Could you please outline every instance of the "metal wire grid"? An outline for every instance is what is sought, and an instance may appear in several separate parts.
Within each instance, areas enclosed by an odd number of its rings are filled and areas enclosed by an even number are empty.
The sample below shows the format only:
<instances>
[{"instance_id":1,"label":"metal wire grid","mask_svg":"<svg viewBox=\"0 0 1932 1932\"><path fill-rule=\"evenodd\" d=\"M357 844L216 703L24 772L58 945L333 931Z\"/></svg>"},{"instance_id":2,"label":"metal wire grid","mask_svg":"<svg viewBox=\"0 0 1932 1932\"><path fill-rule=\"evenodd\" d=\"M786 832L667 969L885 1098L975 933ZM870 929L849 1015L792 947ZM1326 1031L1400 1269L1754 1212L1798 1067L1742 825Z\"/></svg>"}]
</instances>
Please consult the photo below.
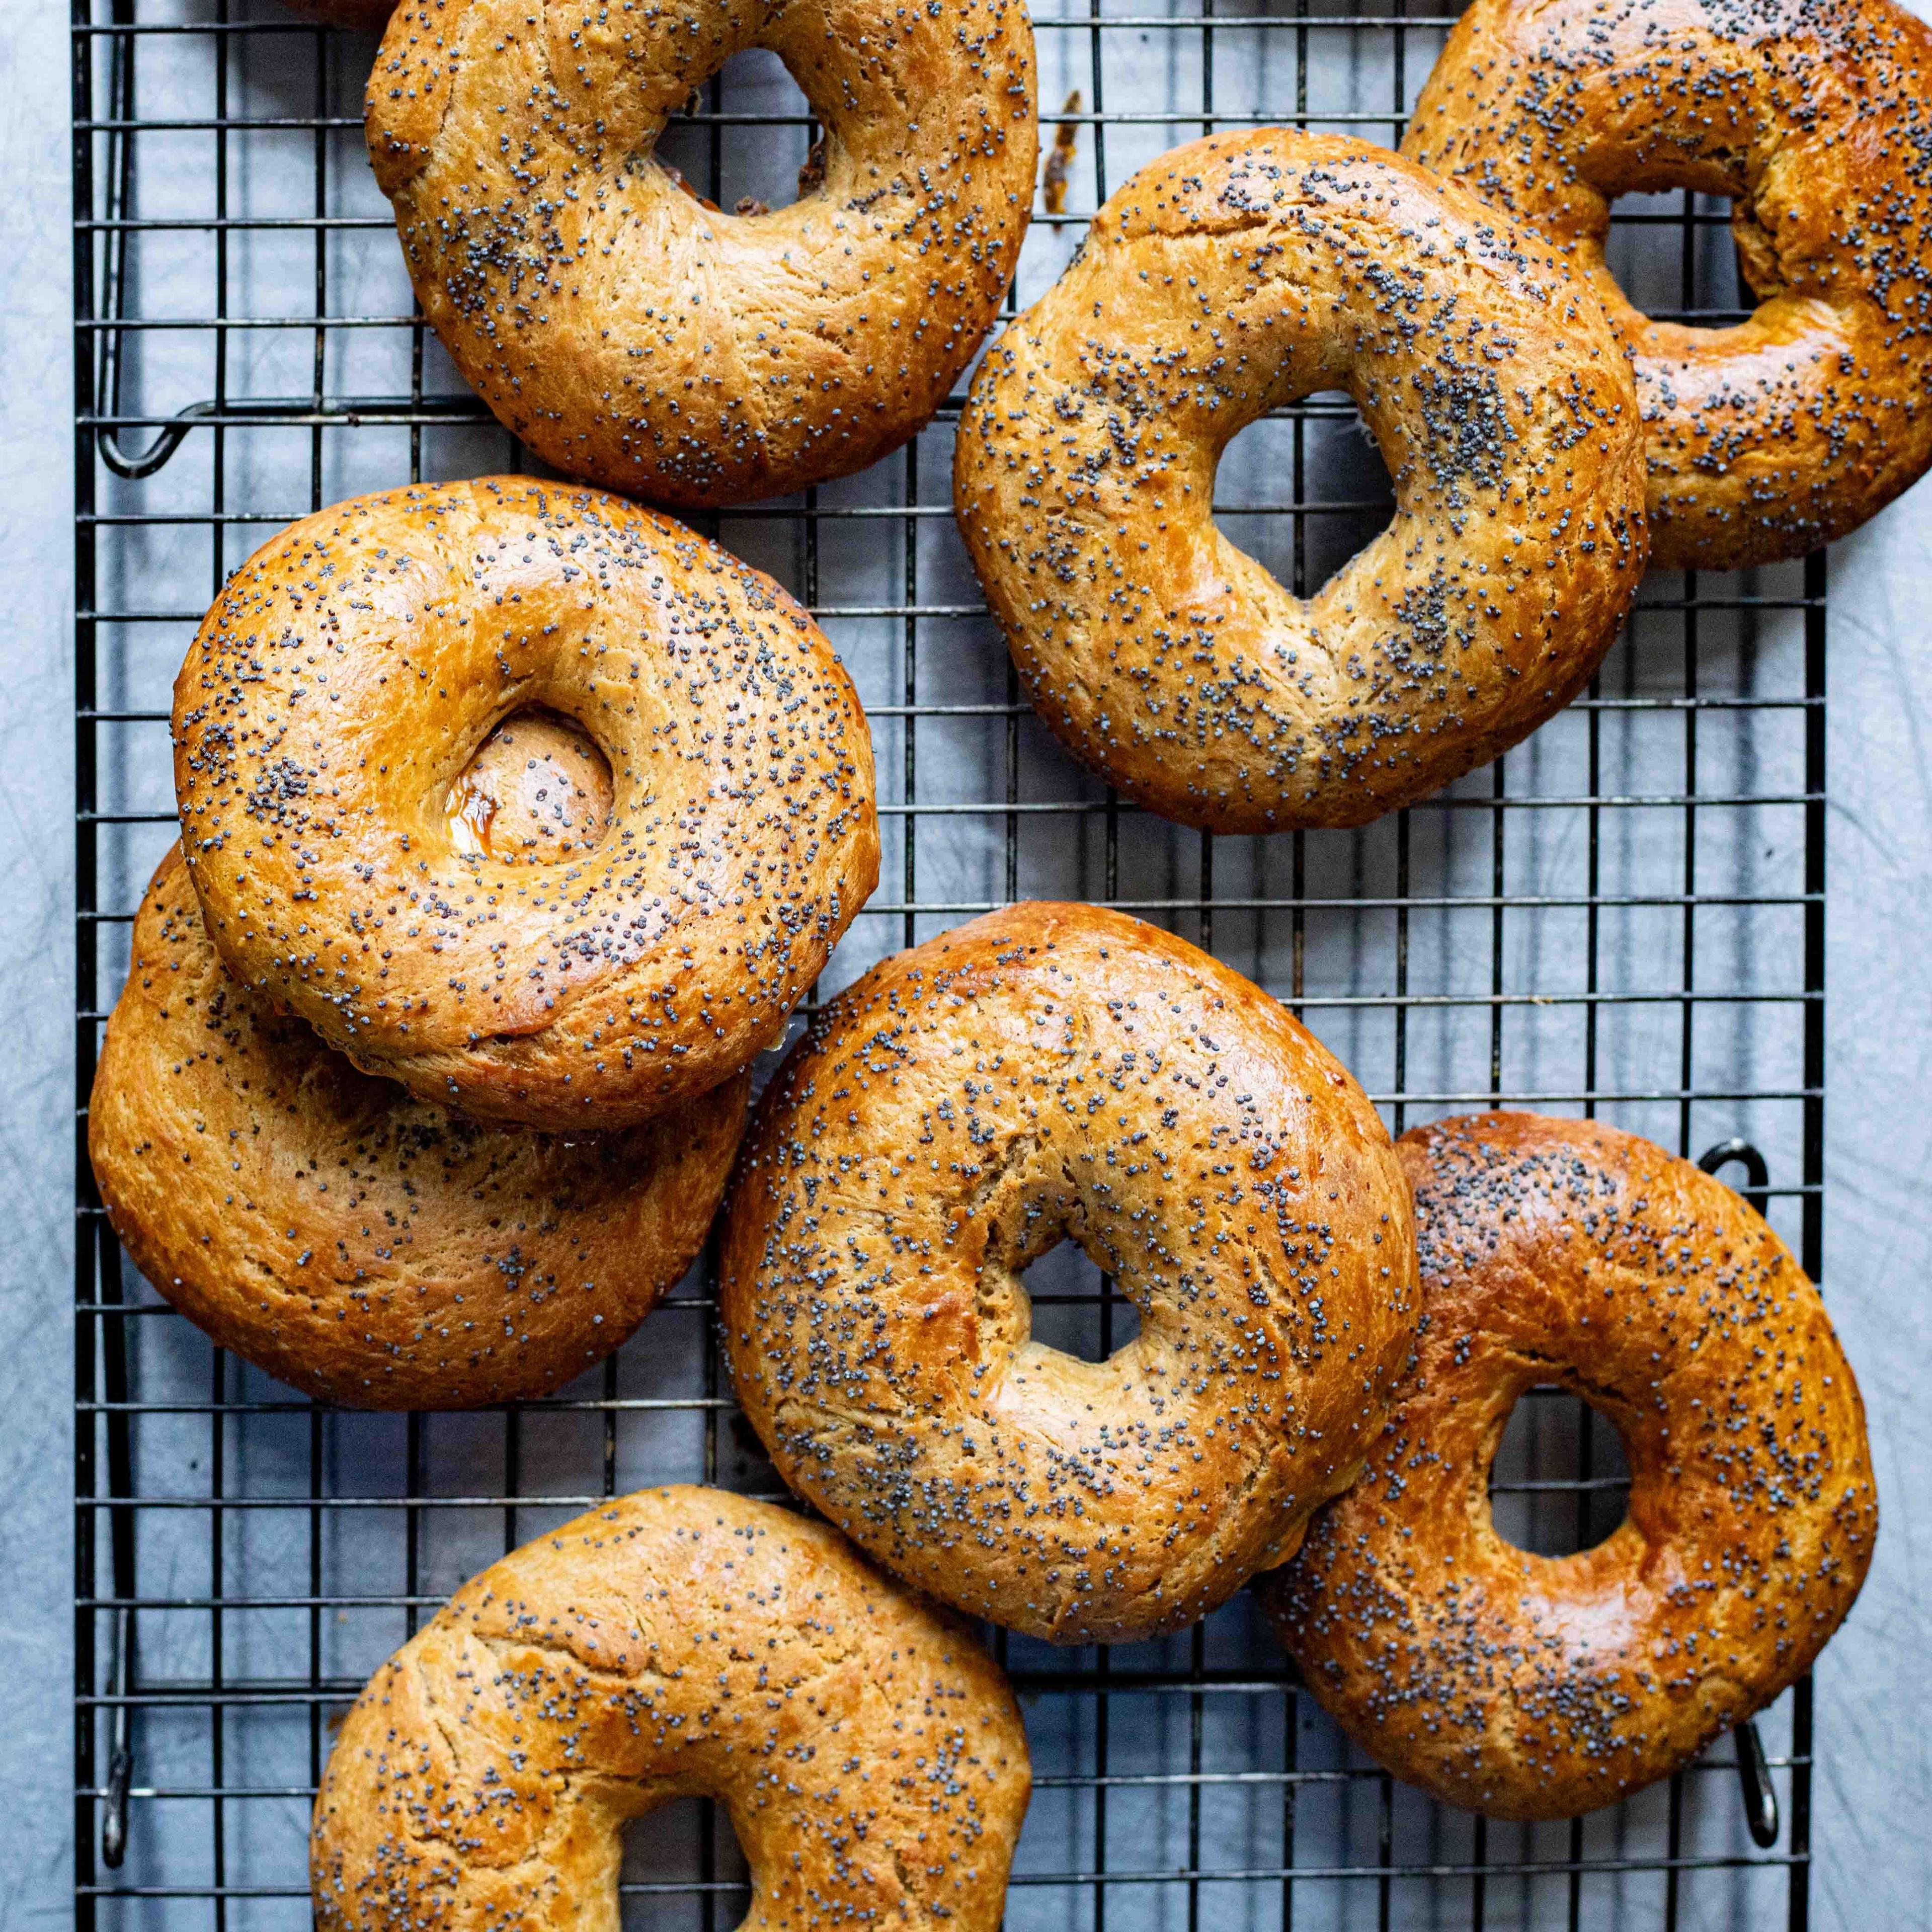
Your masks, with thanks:
<instances>
[{"instance_id":1,"label":"metal wire grid","mask_svg":"<svg viewBox=\"0 0 1932 1932\"><path fill-rule=\"evenodd\" d=\"M289 519L360 489L523 465L420 326L362 154L358 99L372 43L202 0L74 0L77 529L76 1915L84 1929L300 1922L307 1808L337 1714L376 1663L476 1567L592 1500L650 1480L695 1478L769 1492L776 1479L731 1402L710 1336L711 1270L701 1266L622 1354L553 1400L482 1415L379 1418L324 1412L212 1349L124 1266L88 1173L84 1114L100 1026L122 979L130 908L171 826L166 684L204 604L250 548ZM1747 578L1652 578L1636 618L1588 697L1524 747L1435 800L1358 834L1211 841L1134 814L1067 763L1024 705L951 530L947 479L957 400L914 446L851 483L710 520L710 532L784 580L817 613L858 679L878 749L886 868L827 982L988 906L1033 894L1108 901L1196 937L1286 999L1354 1065L1394 1124L1498 1102L1596 1113L1740 1171L1817 1276L1822 1200L1825 572L1822 557ZM1782 1835L1752 1844L1727 1751L1615 1810L1562 1827L1496 1827L1436 1810L1342 1745L1240 1600L1196 1630L1160 1644L1066 1652L989 1633L1024 1696L1039 1777L1007 1914L1014 1927L1657 1925L1805 1924L1813 1718L1808 1684L1762 1719ZM1106 191L1164 148L1213 128L1284 123L1393 141L1448 20L1384 0L1363 10L1090 4L1036 19L1044 130L1064 120L1076 141L1067 212L1036 214L1018 282L1024 300L1048 284ZM1225 526L1300 592L1320 581L1387 514L1387 479L1344 398L1316 398L1249 431L1228 454L1216 490ZM1582 1547L1622 1512L1615 1434L1552 1390L1519 1412L1497 1467L1498 1520L1532 1548ZM782 199L814 129L774 62L744 56L710 87L664 150L714 200ZM622 1895L632 1923L728 1925L745 1899L737 1848L713 1808L692 1804L632 1828ZM1738 304L1721 208L1682 196L1618 208L1618 272L1651 312L1721 322ZM1090 1354L1124 1340L1133 1312L1070 1250L1032 1276L1042 1337Z\"/></svg>"}]
</instances>

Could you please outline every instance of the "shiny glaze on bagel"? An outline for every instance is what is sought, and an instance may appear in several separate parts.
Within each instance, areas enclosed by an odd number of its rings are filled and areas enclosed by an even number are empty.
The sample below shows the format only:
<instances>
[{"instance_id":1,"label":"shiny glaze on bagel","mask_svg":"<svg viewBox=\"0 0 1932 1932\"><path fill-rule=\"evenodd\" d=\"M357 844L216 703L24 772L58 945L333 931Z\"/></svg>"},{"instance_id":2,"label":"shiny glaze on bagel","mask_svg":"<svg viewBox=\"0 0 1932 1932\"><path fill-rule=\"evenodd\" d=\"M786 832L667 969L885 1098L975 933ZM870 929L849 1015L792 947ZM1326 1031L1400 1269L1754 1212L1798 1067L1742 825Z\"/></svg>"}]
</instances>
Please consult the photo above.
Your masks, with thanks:
<instances>
[{"instance_id":1,"label":"shiny glaze on bagel","mask_svg":"<svg viewBox=\"0 0 1932 1932\"><path fill-rule=\"evenodd\" d=\"M730 1186L721 1266L721 1322L739 1398L784 1478L886 1567L956 1607L1058 1642L1132 1641L1192 1623L1295 1546L1312 1509L1352 1481L1412 1334L1414 1277L1408 1193L1378 1115L1340 1064L1272 998L1183 940L1094 906L1032 903L1010 907L880 964L821 1011L762 1100ZM1140 1311L1140 1333L1101 1362L1088 1362L1034 1340L1024 1270L1064 1238L1076 1241Z\"/></svg>"},{"instance_id":2,"label":"shiny glaze on bagel","mask_svg":"<svg viewBox=\"0 0 1932 1932\"><path fill-rule=\"evenodd\" d=\"M1848 532L1884 506L1932 465L1932 28L1890 0L1477 0L1462 16L1419 100L1402 152L1558 243L1594 287L1631 350L1645 422L1654 560L1676 568L1736 568L1800 554ZM1619 194L1677 188L1730 197L1739 268L1758 306L1744 323L1715 330L1646 316L1630 305L1604 262L1611 202Z\"/></svg>"},{"instance_id":3,"label":"shiny glaze on bagel","mask_svg":"<svg viewBox=\"0 0 1932 1932\"><path fill-rule=\"evenodd\" d=\"M1712 1175L1643 1140L1594 1123L1501 1112L1448 1120L1405 1135L1397 1148L1414 1189L1424 1304L1420 1337L1360 1482L1317 1517L1297 1558L1259 1586L1263 1601L1316 1698L1386 1768L1450 1803L1504 1819L1564 1818L1600 1807L1671 1773L1802 1675L1848 1612L1869 1564L1878 1523L1860 1394L1816 1289L1762 1218ZM1631 1474L1626 1520L1602 1544L1567 1557L1532 1555L1498 1534L1486 1494L1489 1471L1513 1407L1528 1387L1554 1382L1574 1390L1618 1427Z\"/></svg>"},{"instance_id":4,"label":"shiny glaze on bagel","mask_svg":"<svg viewBox=\"0 0 1932 1932\"><path fill-rule=\"evenodd\" d=\"M849 681L822 633L774 582L664 516L579 487L502 477L358 497L290 526L232 577L202 626L175 686L175 770L184 854L217 949L238 979L304 1018L362 1067L476 1118L568 1130L632 1125L681 1107L736 1073L773 1040L878 880L878 848L869 733ZM595 840L534 838L489 850L464 809L464 776L506 724L524 712L558 713L591 740L609 769L608 818Z\"/></svg>"},{"instance_id":5,"label":"shiny glaze on bagel","mask_svg":"<svg viewBox=\"0 0 1932 1932\"><path fill-rule=\"evenodd\" d=\"M159 868L136 916L129 978L108 1023L88 1114L92 1169L117 1234L144 1276L216 1342L306 1394L352 1407L437 1410L547 1396L620 1346L686 1270L704 1241L744 1121L750 1078L738 1075L668 1120L603 1135L478 1125L356 1070L310 1029L235 981L214 955L177 848Z\"/></svg>"}]
</instances>

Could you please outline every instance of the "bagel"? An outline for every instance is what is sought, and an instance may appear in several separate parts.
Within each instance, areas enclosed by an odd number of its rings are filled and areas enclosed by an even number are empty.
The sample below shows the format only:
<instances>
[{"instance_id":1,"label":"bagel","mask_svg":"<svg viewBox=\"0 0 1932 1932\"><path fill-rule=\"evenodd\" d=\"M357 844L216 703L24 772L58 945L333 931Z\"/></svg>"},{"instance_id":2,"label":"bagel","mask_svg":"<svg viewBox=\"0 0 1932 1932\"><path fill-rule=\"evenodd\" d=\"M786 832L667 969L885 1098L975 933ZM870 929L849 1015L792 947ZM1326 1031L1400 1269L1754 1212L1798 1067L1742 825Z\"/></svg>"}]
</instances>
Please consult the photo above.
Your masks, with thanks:
<instances>
[{"instance_id":1,"label":"bagel","mask_svg":"<svg viewBox=\"0 0 1932 1932\"><path fill-rule=\"evenodd\" d=\"M715 507L799 490L860 470L906 440L932 416L990 327L1011 278L1030 213L1037 148L1030 25L1021 0L929 0L916 8L862 0L714 0L669 13L636 0L592 5L586 0L406 0L392 18L368 86L366 128L377 182L393 204L404 255L422 308L463 375L507 428L551 464L614 488L674 505ZM821 180L814 152L791 206L735 216L700 202L653 154L669 116L736 52L756 45L780 56L824 128Z\"/></svg>"},{"instance_id":2,"label":"bagel","mask_svg":"<svg viewBox=\"0 0 1932 1932\"><path fill-rule=\"evenodd\" d=\"M1646 430L1653 561L1674 568L1732 568L1801 554L1856 527L1924 473L1932 457L1932 28L1888 0L1477 0L1461 17L1422 93L1402 151L1555 239L1596 291L1630 348ZM1712 330L1649 319L1631 306L1604 261L1612 199L1673 188L1730 197L1739 271L1759 305L1742 326Z\"/></svg>"},{"instance_id":3,"label":"bagel","mask_svg":"<svg viewBox=\"0 0 1932 1932\"><path fill-rule=\"evenodd\" d=\"M667 1122L568 1141L531 1129L478 1126L365 1075L229 976L210 945L177 848L163 861L136 914L128 980L108 1024L88 1114L88 1148L115 1231L143 1275L218 1343L310 1396L366 1408L449 1408L548 1395L624 1342L700 1250L744 1122L750 1076L738 1075Z\"/></svg>"},{"instance_id":4,"label":"bagel","mask_svg":"<svg viewBox=\"0 0 1932 1932\"><path fill-rule=\"evenodd\" d=\"M1086 905L1016 905L881 964L821 1011L762 1100L730 1186L721 1263L720 1321L739 1400L784 1478L884 1565L959 1609L1058 1642L1133 1641L1192 1623L1294 1547L1310 1510L1352 1481L1413 1334L1414 1276L1408 1192L1381 1119L1339 1063L1270 998L1192 946L1126 916ZM1089 1363L1034 1341L1024 1269L1064 1238L1076 1241L1139 1310L1140 1334L1101 1363Z\"/></svg>"},{"instance_id":5,"label":"bagel","mask_svg":"<svg viewBox=\"0 0 1932 1932\"><path fill-rule=\"evenodd\" d=\"M736 1073L771 1042L878 880L878 847L869 735L851 686L822 634L776 584L669 519L598 493L506 477L359 497L293 525L261 548L232 578L202 624L175 686L175 769L185 856L217 949L236 978L302 1017L360 1067L476 1118L572 1130L634 1125L686 1104ZM469 766L505 720L544 709L575 722L608 764L608 824L586 848L590 804L578 838L478 842Z\"/></svg>"},{"instance_id":6,"label":"bagel","mask_svg":"<svg viewBox=\"0 0 1932 1932\"><path fill-rule=\"evenodd\" d=\"M956 446L955 507L970 557L1035 706L1068 749L1130 798L1172 819L1214 832L1358 825L1426 794L1519 740L1580 690L1615 637L1646 558L1640 434L1629 371L1594 298L1539 243L1391 154L1353 140L1266 130L1197 140L1141 171L1104 205L1066 274L998 339L976 374ZM1397 506L1391 524L1309 600L1298 599L1218 532L1211 514L1216 466L1235 433L1270 410L1336 386L1352 394L1392 473Z\"/></svg>"},{"instance_id":7,"label":"bagel","mask_svg":"<svg viewBox=\"0 0 1932 1932\"><path fill-rule=\"evenodd\" d=\"M1298 1556L1258 1592L1315 1696L1352 1737L1391 1772L1449 1803L1502 1819L1540 1820L1576 1816L1668 1775L1802 1675L1851 1607L1873 1553L1877 1509L1859 1392L1816 1291L1772 1229L1719 1181L1645 1141L1593 1123L1492 1113L1418 1130L1397 1144L1414 1190L1424 1309L1415 1354L1360 1483L1317 1516ZM1498 1536L1485 1492L1490 1468L1516 1399L1534 1384L1569 1388L1618 1427L1631 1474L1627 1519L1604 1543L1563 1558L1532 1555Z\"/></svg>"},{"instance_id":8,"label":"bagel","mask_svg":"<svg viewBox=\"0 0 1932 1932\"><path fill-rule=\"evenodd\" d=\"M995 1932L1031 1779L1024 1732L1006 1680L964 1630L878 1577L835 1533L778 1508L712 1490L675 1486L616 1499L520 1547L473 1580L371 1680L344 1722L316 1796L310 1850L311 1895L320 1932L385 1932L432 1924L442 1932L617 1932L622 1825L674 1797L704 1793L724 1803L752 1874L750 1927L891 1926L910 1932Z\"/></svg>"}]
</instances>

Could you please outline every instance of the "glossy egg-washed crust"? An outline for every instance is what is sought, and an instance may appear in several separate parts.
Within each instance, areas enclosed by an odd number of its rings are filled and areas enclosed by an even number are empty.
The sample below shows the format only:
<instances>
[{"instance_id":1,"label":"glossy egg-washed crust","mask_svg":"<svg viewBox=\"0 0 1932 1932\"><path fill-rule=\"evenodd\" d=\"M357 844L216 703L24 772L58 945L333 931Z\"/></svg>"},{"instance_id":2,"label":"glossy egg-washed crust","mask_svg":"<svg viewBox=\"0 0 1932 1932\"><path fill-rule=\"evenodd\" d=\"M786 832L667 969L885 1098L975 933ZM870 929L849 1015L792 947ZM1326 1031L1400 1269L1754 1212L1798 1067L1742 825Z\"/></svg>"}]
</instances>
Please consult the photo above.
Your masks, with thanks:
<instances>
[{"instance_id":1,"label":"glossy egg-washed crust","mask_svg":"<svg viewBox=\"0 0 1932 1932\"><path fill-rule=\"evenodd\" d=\"M1732 568L1798 554L1853 529L1919 477L1932 456L1932 28L1889 0L1478 0L1463 15L1424 90L1402 152L1558 241L1594 287L1631 348L1646 428L1653 560L1670 567ZM1715 331L1647 318L1630 306L1604 262L1612 199L1677 188L1732 197L1739 268L1760 306L1746 323Z\"/></svg>"},{"instance_id":2,"label":"glossy egg-washed crust","mask_svg":"<svg viewBox=\"0 0 1932 1932\"><path fill-rule=\"evenodd\" d=\"M964 1628L878 1576L836 1533L778 1508L712 1490L676 1486L620 1498L520 1548L472 1580L373 1678L343 1725L316 1798L310 1858L319 1932L616 1932L622 1823L676 1797L704 1794L724 1803L750 1869L753 1898L744 1926L762 1932L866 1927L893 1932L995 1932L1031 1780L1023 1724L1004 1676Z\"/></svg>"},{"instance_id":3,"label":"glossy egg-washed crust","mask_svg":"<svg viewBox=\"0 0 1932 1932\"><path fill-rule=\"evenodd\" d=\"M732 1180L723 1250L720 1314L738 1397L786 1479L887 1567L960 1609L1059 1642L1134 1640L1192 1623L1295 1546L1310 1510L1353 1480L1412 1334L1415 1282L1407 1188L1378 1114L1337 1062L1271 998L1191 945L1122 915L1081 904L1016 905L881 964L821 1012L763 1098ZM1023 1270L1064 1238L1076 1240L1139 1310L1140 1334L1103 1362L1088 1363L1034 1341Z\"/></svg>"},{"instance_id":4,"label":"glossy egg-washed crust","mask_svg":"<svg viewBox=\"0 0 1932 1932\"><path fill-rule=\"evenodd\" d=\"M184 854L216 946L236 976L304 1018L358 1065L477 1118L572 1130L634 1125L688 1102L737 1072L775 1037L878 880L878 847L869 733L852 687L822 633L776 583L670 519L598 492L506 477L358 497L290 526L233 576L202 624L175 686L175 768ZM456 782L506 716L538 708L574 720L602 750L613 779L609 824L589 851L489 853L458 849L450 808Z\"/></svg>"},{"instance_id":5,"label":"glossy egg-washed crust","mask_svg":"<svg viewBox=\"0 0 1932 1932\"><path fill-rule=\"evenodd\" d=\"M1415 1191L1424 1310L1416 1352L1360 1483L1317 1517L1296 1560L1258 1586L1262 1600L1319 1702L1378 1762L1450 1804L1504 1819L1576 1816L1665 1776L1779 1694L1807 1669L1846 1613L1865 1575L1877 1529L1876 1502L1859 1392L1816 1291L1776 1234L1720 1182L1646 1141L1592 1123L1493 1113L1416 1130L1397 1144ZM1490 1464L1518 1397L1538 1383L1568 1387L1617 1426L1631 1472L1627 1520L1594 1549L1559 1558L1529 1554L1498 1535L1486 1491Z\"/></svg>"},{"instance_id":6,"label":"glossy egg-washed crust","mask_svg":"<svg viewBox=\"0 0 1932 1932\"><path fill-rule=\"evenodd\" d=\"M442 1409L545 1396L622 1344L686 1269L704 1242L744 1122L750 1076L737 1076L665 1121L598 1136L476 1125L366 1074L230 977L213 951L177 848L162 862L136 916L129 978L106 1028L87 1124L92 1168L116 1232L143 1275L218 1342L310 1396L363 1408Z\"/></svg>"},{"instance_id":7,"label":"glossy egg-washed crust","mask_svg":"<svg viewBox=\"0 0 1932 1932\"><path fill-rule=\"evenodd\" d=\"M550 463L613 488L675 505L716 506L796 490L862 469L908 438L930 417L990 326L1010 281L1030 213L1036 151L1031 28L1022 0L708 0L680 8L638 0L409 0L394 16L367 88L368 146L424 312L462 372L506 425ZM820 179L781 209L739 216L702 205L652 158L667 118L740 50L757 46L780 56L825 129Z\"/></svg>"},{"instance_id":8,"label":"glossy egg-washed crust","mask_svg":"<svg viewBox=\"0 0 1932 1932\"><path fill-rule=\"evenodd\" d=\"M1360 824L1436 789L1520 739L1576 694L1612 642L1646 560L1640 432L1630 371L1593 293L1568 274L1553 248L1388 152L1352 140L1266 130L1196 141L1143 170L1104 205L1069 270L991 348L974 380L955 451L955 507L973 561L1036 707L1070 750L1130 796L1172 819L1219 832ZM1389 466L1398 506L1390 526L1310 599L1297 598L1219 532L1211 515L1216 465L1234 434L1270 409L1336 387L1352 394Z\"/></svg>"}]
</instances>

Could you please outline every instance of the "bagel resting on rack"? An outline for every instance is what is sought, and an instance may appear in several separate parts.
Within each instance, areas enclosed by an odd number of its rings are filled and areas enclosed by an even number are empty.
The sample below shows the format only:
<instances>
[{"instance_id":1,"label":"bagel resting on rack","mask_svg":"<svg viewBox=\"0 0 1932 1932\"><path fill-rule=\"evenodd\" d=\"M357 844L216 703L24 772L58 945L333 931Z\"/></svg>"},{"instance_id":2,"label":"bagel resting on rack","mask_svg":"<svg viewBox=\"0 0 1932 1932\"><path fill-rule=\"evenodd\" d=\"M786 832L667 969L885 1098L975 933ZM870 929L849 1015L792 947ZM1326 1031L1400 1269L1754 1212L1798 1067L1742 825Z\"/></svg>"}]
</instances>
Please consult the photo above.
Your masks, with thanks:
<instances>
[{"instance_id":1,"label":"bagel resting on rack","mask_svg":"<svg viewBox=\"0 0 1932 1932\"><path fill-rule=\"evenodd\" d=\"M881 963L822 1010L764 1096L730 1184L721 1258L720 1322L738 1398L784 1478L890 1570L961 1610L1060 1643L1135 1641L1192 1623L1298 1544L1311 1510L1354 1479L1413 1334L1414 1255L1408 1191L1376 1109L1335 1059L1273 998L1190 944L1123 915L1088 905L1014 905ZM1140 1333L1102 1362L1084 1361L1034 1339L1024 1270L1063 1239L1076 1241L1139 1310Z\"/></svg>"},{"instance_id":2,"label":"bagel resting on rack","mask_svg":"<svg viewBox=\"0 0 1932 1932\"><path fill-rule=\"evenodd\" d=\"M1595 1123L1498 1112L1444 1121L1404 1136L1397 1148L1414 1187L1424 1301L1418 1342L1359 1484L1317 1516L1297 1557L1258 1587L1263 1604L1318 1701L1378 1762L1449 1804L1500 1818L1533 1820L1580 1815L1667 1775L1802 1676L1849 1611L1871 1560L1878 1505L1858 1388L1816 1290L1772 1229L1721 1182L1647 1142ZM1556 1382L1576 1393L1617 1426L1631 1472L1626 1520L1603 1543L1567 1557L1534 1556L1498 1535L1486 1495L1489 1472L1514 1406L1531 1386Z\"/></svg>"},{"instance_id":3,"label":"bagel resting on rack","mask_svg":"<svg viewBox=\"0 0 1932 1932\"><path fill-rule=\"evenodd\" d=\"M1389 152L1350 140L1268 130L1212 136L1162 156L1108 200L1065 274L992 346L974 379L955 449L955 510L974 566L1036 709L1071 752L1130 797L1168 818L1213 832L1359 825L1430 793L1526 736L1581 689L1616 636L1646 558L1640 425L1628 368L1589 286L1570 276L1553 247ZM1216 464L1232 437L1267 411L1336 387L1352 394L1388 464L1397 504L1390 525L1310 598L1298 599L1220 532L1211 515Z\"/></svg>"},{"instance_id":4,"label":"bagel resting on rack","mask_svg":"<svg viewBox=\"0 0 1932 1932\"><path fill-rule=\"evenodd\" d=\"M1402 152L1556 242L1595 290L1630 348L1644 421L1654 560L1676 568L1732 568L1802 554L1854 529L1925 472L1932 457L1932 28L1890 0L1475 0L1459 21L1418 101ZM1669 188L1730 197L1738 268L1757 305L1742 324L1715 329L1645 316L1625 297L1604 258L1613 200Z\"/></svg>"},{"instance_id":5,"label":"bagel resting on rack","mask_svg":"<svg viewBox=\"0 0 1932 1932\"><path fill-rule=\"evenodd\" d=\"M1021 0L928 0L916 7L852 0L700 0L670 12L632 0L406 0L393 17L367 89L368 144L424 312L464 376L508 428L551 464L614 488L673 505L714 507L796 490L858 471L906 440L932 415L991 326L1011 278L1031 208L1036 148L1031 28ZM655 156L668 118L736 52L758 46L781 57L825 130L790 206L733 214L700 202Z\"/></svg>"},{"instance_id":6,"label":"bagel resting on rack","mask_svg":"<svg viewBox=\"0 0 1932 1932\"><path fill-rule=\"evenodd\" d=\"M749 1927L778 1932L861 1926L913 1932L996 1932L1031 1780L1025 1733L1011 1689L966 1628L875 1574L834 1532L780 1508L717 1490L680 1486L618 1498L523 1546L473 1579L373 1678L342 1725L316 1798L310 1845L311 1895L319 1932L388 1932L424 1925L453 1932L617 1932L622 1824L681 1796L721 1800L751 1870Z\"/></svg>"},{"instance_id":7,"label":"bagel resting on rack","mask_svg":"<svg viewBox=\"0 0 1932 1932\"><path fill-rule=\"evenodd\" d=\"M238 980L302 1017L359 1066L478 1118L580 1131L636 1124L686 1106L742 1070L782 1027L878 880L878 844L869 733L850 684L824 635L783 590L716 545L656 513L580 487L501 477L361 496L302 520L269 541L230 580L202 624L175 685L175 770L184 854L215 948ZM544 752L569 789L591 789L546 836L513 806L499 838L480 832L472 768L501 729L534 713L547 732L560 719L590 741Z\"/></svg>"},{"instance_id":8,"label":"bagel resting on rack","mask_svg":"<svg viewBox=\"0 0 1932 1932\"><path fill-rule=\"evenodd\" d=\"M143 1276L217 1342L308 1395L363 1408L444 1409L548 1396L620 1346L694 1261L704 1240L744 1122L750 1076L737 1075L669 1119L605 1135L558 1136L527 1128L476 1125L366 1074L230 976L213 951L177 847L162 862L136 916L129 976L107 1025L88 1112L89 1159L114 1229Z\"/></svg>"}]
</instances>

